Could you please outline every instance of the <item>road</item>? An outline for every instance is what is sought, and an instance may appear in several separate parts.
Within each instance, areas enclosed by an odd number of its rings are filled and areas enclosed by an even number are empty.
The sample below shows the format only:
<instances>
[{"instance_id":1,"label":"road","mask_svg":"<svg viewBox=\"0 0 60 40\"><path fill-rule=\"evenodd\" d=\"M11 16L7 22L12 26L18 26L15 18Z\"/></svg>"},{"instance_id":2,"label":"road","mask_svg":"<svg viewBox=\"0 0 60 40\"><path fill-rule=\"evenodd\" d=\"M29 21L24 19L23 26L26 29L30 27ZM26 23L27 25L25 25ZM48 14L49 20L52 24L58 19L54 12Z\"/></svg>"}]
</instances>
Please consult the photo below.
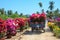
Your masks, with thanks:
<instances>
[{"instance_id":1,"label":"road","mask_svg":"<svg viewBox=\"0 0 60 40\"><path fill-rule=\"evenodd\" d=\"M53 35L52 31L51 33L47 25L47 20L46 22L45 25L46 23L45 28L45 33L40 33L42 32L38 31L31 32L31 29L26 29L28 30L23 33L25 34L23 34L21 39L18 39L21 37L19 35L21 34L19 33L16 34L18 35L10 39L6 39L9 40L60 40L60 39L57 38L53 36Z\"/></svg>"},{"instance_id":2,"label":"road","mask_svg":"<svg viewBox=\"0 0 60 40\"><path fill-rule=\"evenodd\" d=\"M53 36L53 35L52 31L51 33L47 25L47 21L46 20L45 27L45 31L47 32L43 33L39 32L41 31L37 31L31 32L31 29L28 29L24 34L21 40L60 40L60 39L57 38Z\"/></svg>"}]
</instances>

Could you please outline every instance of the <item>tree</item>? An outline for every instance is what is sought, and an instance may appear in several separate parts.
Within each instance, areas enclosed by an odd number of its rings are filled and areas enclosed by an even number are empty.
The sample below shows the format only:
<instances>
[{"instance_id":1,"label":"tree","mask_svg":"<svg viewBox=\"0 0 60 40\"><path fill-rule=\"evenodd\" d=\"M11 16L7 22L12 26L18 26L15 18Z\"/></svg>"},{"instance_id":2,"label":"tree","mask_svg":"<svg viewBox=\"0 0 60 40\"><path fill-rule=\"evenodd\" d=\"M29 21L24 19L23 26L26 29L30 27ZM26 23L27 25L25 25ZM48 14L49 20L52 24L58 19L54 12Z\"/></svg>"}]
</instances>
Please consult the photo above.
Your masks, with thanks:
<instances>
[{"instance_id":1,"label":"tree","mask_svg":"<svg viewBox=\"0 0 60 40\"><path fill-rule=\"evenodd\" d=\"M5 11L3 7L1 10L0 8L0 13L3 14L5 14Z\"/></svg>"},{"instance_id":2,"label":"tree","mask_svg":"<svg viewBox=\"0 0 60 40\"><path fill-rule=\"evenodd\" d=\"M23 13L20 13L20 16L23 16Z\"/></svg>"},{"instance_id":3,"label":"tree","mask_svg":"<svg viewBox=\"0 0 60 40\"><path fill-rule=\"evenodd\" d=\"M36 13L39 14L38 10Z\"/></svg>"},{"instance_id":4,"label":"tree","mask_svg":"<svg viewBox=\"0 0 60 40\"><path fill-rule=\"evenodd\" d=\"M5 14L4 8L2 8L2 12L0 13Z\"/></svg>"},{"instance_id":5,"label":"tree","mask_svg":"<svg viewBox=\"0 0 60 40\"><path fill-rule=\"evenodd\" d=\"M48 7L50 10L49 14L52 18L54 16L53 11L52 13L54 6L54 2L52 1L49 2L50 6Z\"/></svg>"},{"instance_id":6,"label":"tree","mask_svg":"<svg viewBox=\"0 0 60 40\"><path fill-rule=\"evenodd\" d=\"M18 14L17 10L15 13L16 14Z\"/></svg>"},{"instance_id":7,"label":"tree","mask_svg":"<svg viewBox=\"0 0 60 40\"><path fill-rule=\"evenodd\" d=\"M5 15L7 15L6 12L5 10Z\"/></svg>"},{"instance_id":8,"label":"tree","mask_svg":"<svg viewBox=\"0 0 60 40\"><path fill-rule=\"evenodd\" d=\"M42 9L42 12L44 12L44 9Z\"/></svg>"},{"instance_id":9,"label":"tree","mask_svg":"<svg viewBox=\"0 0 60 40\"><path fill-rule=\"evenodd\" d=\"M46 12L48 15L49 11L49 10L47 10Z\"/></svg>"},{"instance_id":10,"label":"tree","mask_svg":"<svg viewBox=\"0 0 60 40\"><path fill-rule=\"evenodd\" d=\"M39 5L42 9L42 3L40 1Z\"/></svg>"},{"instance_id":11,"label":"tree","mask_svg":"<svg viewBox=\"0 0 60 40\"><path fill-rule=\"evenodd\" d=\"M57 8L54 12L54 16L57 17L60 15L59 13L59 9Z\"/></svg>"},{"instance_id":12,"label":"tree","mask_svg":"<svg viewBox=\"0 0 60 40\"><path fill-rule=\"evenodd\" d=\"M50 13L48 9L46 12L47 13L47 17L49 17Z\"/></svg>"},{"instance_id":13,"label":"tree","mask_svg":"<svg viewBox=\"0 0 60 40\"><path fill-rule=\"evenodd\" d=\"M0 10L0 16L1 14L1 8Z\"/></svg>"},{"instance_id":14,"label":"tree","mask_svg":"<svg viewBox=\"0 0 60 40\"><path fill-rule=\"evenodd\" d=\"M52 12L52 11L54 7L54 3L55 2L51 1L48 3L50 4L49 8L51 12Z\"/></svg>"},{"instance_id":15,"label":"tree","mask_svg":"<svg viewBox=\"0 0 60 40\"><path fill-rule=\"evenodd\" d=\"M43 3L39 2L39 6L41 7L41 12L42 10L42 4Z\"/></svg>"},{"instance_id":16,"label":"tree","mask_svg":"<svg viewBox=\"0 0 60 40\"><path fill-rule=\"evenodd\" d=\"M13 14L12 10L8 10L7 14L8 12L8 15L12 15Z\"/></svg>"}]
</instances>

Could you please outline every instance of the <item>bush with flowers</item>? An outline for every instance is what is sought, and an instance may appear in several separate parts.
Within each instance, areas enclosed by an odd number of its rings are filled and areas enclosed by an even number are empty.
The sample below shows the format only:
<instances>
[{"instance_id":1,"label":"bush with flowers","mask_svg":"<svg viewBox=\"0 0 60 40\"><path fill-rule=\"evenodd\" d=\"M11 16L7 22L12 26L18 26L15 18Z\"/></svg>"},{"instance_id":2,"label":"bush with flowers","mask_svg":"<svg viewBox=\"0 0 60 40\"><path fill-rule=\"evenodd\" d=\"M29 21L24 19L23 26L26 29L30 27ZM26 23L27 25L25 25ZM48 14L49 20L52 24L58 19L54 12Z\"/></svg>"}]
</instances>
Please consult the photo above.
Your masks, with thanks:
<instances>
[{"instance_id":1,"label":"bush with flowers","mask_svg":"<svg viewBox=\"0 0 60 40\"><path fill-rule=\"evenodd\" d=\"M20 31L23 31L25 24L25 20L22 18L18 18L16 19L15 20L15 21L17 25L17 29L20 29Z\"/></svg>"},{"instance_id":2,"label":"bush with flowers","mask_svg":"<svg viewBox=\"0 0 60 40\"><path fill-rule=\"evenodd\" d=\"M55 36L60 38L60 28L56 25L55 24L53 31Z\"/></svg>"},{"instance_id":3,"label":"bush with flowers","mask_svg":"<svg viewBox=\"0 0 60 40\"><path fill-rule=\"evenodd\" d=\"M53 31L53 30L55 23L51 22L48 22L48 25L51 31Z\"/></svg>"},{"instance_id":4,"label":"bush with flowers","mask_svg":"<svg viewBox=\"0 0 60 40\"><path fill-rule=\"evenodd\" d=\"M55 23L56 25L55 24L53 30L54 34L55 35L57 35L55 36L60 38L60 18L55 19L56 21Z\"/></svg>"},{"instance_id":5,"label":"bush with flowers","mask_svg":"<svg viewBox=\"0 0 60 40\"><path fill-rule=\"evenodd\" d=\"M33 22L41 22L45 21L46 17L46 14L44 12L40 14L37 14L33 13L30 17L30 21Z\"/></svg>"},{"instance_id":6,"label":"bush with flowers","mask_svg":"<svg viewBox=\"0 0 60 40\"><path fill-rule=\"evenodd\" d=\"M4 38L7 31L7 29L5 21L0 18L0 39L1 40L1 38Z\"/></svg>"},{"instance_id":7,"label":"bush with flowers","mask_svg":"<svg viewBox=\"0 0 60 40\"><path fill-rule=\"evenodd\" d=\"M7 31L7 38L11 38L12 35L16 35L16 26L14 24L14 20L10 18L9 17L6 21Z\"/></svg>"}]
</instances>

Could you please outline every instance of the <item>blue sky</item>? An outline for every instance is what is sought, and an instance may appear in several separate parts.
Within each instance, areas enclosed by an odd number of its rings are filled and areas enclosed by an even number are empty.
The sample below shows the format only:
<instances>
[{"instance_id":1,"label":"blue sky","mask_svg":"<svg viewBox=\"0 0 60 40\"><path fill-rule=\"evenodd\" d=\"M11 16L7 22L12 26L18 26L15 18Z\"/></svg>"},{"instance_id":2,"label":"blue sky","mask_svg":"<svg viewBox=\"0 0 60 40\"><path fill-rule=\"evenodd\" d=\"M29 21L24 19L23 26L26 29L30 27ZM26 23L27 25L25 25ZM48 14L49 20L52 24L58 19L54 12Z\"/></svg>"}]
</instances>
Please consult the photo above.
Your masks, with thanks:
<instances>
[{"instance_id":1,"label":"blue sky","mask_svg":"<svg viewBox=\"0 0 60 40\"><path fill-rule=\"evenodd\" d=\"M4 8L7 12L7 10L12 10L13 12L18 11L18 13L30 14L34 13L38 11L39 11L40 13L41 9L38 4L40 2L42 2L43 5L43 9L46 11L47 10L49 5L49 1L54 1L55 2L54 7L55 5L54 9L59 8L60 10L60 0L0 0L0 8Z\"/></svg>"}]
</instances>

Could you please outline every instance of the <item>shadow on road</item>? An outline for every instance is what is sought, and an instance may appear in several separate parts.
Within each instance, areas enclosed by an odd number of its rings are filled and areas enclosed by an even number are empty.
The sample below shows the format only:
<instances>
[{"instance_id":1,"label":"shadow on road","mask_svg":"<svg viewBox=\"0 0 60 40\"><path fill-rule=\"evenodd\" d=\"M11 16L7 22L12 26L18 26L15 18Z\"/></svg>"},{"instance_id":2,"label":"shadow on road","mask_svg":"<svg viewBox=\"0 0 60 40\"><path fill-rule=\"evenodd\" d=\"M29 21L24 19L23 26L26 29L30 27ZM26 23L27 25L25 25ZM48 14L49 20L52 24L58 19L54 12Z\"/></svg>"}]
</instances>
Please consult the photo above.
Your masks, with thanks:
<instances>
[{"instance_id":1,"label":"shadow on road","mask_svg":"<svg viewBox=\"0 0 60 40\"><path fill-rule=\"evenodd\" d=\"M48 28L44 31L47 32L51 32L49 28Z\"/></svg>"},{"instance_id":2,"label":"shadow on road","mask_svg":"<svg viewBox=\"0 0 60 40\"><path fill-rule=\"evenodd\" d=\"M40 31L32 31L34 32L30 31L26 30L28 31L26 31L22 34L27 35L37 35L43 33Z\"/></svg>"}]
</instances>

